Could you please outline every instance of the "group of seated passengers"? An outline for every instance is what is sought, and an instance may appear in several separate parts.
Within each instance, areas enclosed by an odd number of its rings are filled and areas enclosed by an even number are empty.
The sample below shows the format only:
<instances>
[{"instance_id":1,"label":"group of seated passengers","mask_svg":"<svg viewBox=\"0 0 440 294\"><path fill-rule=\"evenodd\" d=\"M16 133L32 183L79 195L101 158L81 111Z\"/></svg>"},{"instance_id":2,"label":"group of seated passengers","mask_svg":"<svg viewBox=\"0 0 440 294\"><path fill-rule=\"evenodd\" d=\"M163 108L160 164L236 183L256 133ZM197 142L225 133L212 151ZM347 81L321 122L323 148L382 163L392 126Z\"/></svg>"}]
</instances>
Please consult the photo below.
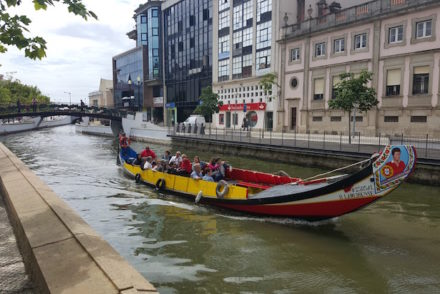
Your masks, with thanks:
<instances>
[{"instance_id":1,"label":"group of seated passengers","mask_svg":"<svg viewBox=\"0 0 440 294\"><path fill-rule=\"evenodd\" d=\"M201 179L207 181L219 181L225 178L226 168L228 168L227 164L219 158L212 158L208 164L200 160L199 156L195 156L192 164L186 154L182 154L178 150L173 157L168 149L167 149L159 160L153 150L151 150L147 145L142 152L138 154L136 159L131 163L134 165L140 165L143 170L147 170L149 169L162 172L166 172L172 174L176 174L182 176L188 176L194 179Z\"/></svg>"}]
</instances>

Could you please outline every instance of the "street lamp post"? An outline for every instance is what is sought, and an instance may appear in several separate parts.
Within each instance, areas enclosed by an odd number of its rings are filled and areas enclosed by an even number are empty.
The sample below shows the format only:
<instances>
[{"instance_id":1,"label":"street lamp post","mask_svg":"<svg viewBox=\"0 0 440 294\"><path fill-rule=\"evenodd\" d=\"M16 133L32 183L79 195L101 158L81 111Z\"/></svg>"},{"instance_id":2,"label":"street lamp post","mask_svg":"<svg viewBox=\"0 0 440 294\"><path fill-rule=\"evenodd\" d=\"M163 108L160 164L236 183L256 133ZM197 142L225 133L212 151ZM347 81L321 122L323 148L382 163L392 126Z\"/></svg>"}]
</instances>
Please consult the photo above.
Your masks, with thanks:
<instances>
[{"instance_id":1,"label":"street lamp post","mask_svg":"<svg viewBox=\"0 0 440 294\"><path fill-rule=\"evenodd\" d=\"M130 74L128 78L129 92L129 96L130 94L131 95L131 88L132 82ZM129 102L130 109L131 107L132 111L134 107L132 102L130 101L132 101L131 96L130 97Z\"/></svg>"},{"instance_id":2,"label":"street lamp post","mask_svg":"<svg viewBox=\"0 0 440 294\"><path fill-rule=\"evenodd\" d=\"M71 106L71 92L65 92L63 93L69 94L69 103Z\"/></svg>"},{"instance_id":3,"label":"street lamp post","mask_svg":"<svg viewBox=\"0 0 440 294\"><path fill-rule=\"evenodd\" d=\"M140 89L141 81L141 77L139 76L137 76L137 80L138 96L138 111L141 111L142 107L140 106L142 105L141 102Z\"/></svg>"}]
</instances>

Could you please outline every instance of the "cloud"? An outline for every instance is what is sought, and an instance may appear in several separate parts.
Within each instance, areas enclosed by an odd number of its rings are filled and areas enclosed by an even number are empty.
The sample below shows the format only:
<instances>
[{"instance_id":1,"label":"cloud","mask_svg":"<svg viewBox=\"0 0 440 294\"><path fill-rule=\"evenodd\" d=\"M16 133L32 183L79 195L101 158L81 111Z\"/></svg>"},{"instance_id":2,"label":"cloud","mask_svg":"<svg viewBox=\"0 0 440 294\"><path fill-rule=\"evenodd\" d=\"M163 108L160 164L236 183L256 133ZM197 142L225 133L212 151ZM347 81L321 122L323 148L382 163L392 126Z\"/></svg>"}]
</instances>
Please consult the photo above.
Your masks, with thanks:
<instances>
[{"instance_id":1,"label":"cloud","mask_svg":"<svg viewBox=\"0 0 440 294\"><path fill-rule=\"evenodd\" d=\"M132 15L140 2L133 0L109 0L105 1L85 0L86 7L98 15L99 20L90 19L86 21L80 17L68 13L65 6L59 4L54 7L50 7L45 11L34 11L31 1L23 3L19 8L12 11L18 14L26 14L31 18L32 22L30 27L31 35L40 35L48 42L47 58L40 61L34 61L24 57L24 52L12 47L8 47L8 52L0 55L0 74L15 71L14 77L27 84L38 86L44 94L49 95L54 101L67 101L69 96L63 92L72 92L72 102L77 102L81 99L87 101L88 93L98 89L100 78L112 79L112 57L134 47L136 42L127 38L126 33L132 29L135 24Z\"/></svg>"}]
</instances>

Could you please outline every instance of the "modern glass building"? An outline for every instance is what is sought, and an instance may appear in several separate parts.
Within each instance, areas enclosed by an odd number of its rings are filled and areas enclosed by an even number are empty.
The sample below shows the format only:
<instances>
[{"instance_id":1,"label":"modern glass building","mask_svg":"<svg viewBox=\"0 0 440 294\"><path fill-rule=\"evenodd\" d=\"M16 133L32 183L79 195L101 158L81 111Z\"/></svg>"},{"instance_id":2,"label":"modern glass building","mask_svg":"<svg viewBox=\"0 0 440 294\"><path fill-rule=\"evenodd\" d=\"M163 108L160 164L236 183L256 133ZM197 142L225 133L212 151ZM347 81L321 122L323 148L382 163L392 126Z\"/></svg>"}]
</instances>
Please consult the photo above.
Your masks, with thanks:
<instances>
[{"instance_id":1,"label":"modern glass building","mask_svg":"<svg viewBox=\"0 0 440 294\"><path fill-rule=\"evenodd\" d=\"M136 27L127 34L129 38L136 41L136 48L132 49L113 57L113 71L115 107L125 107L121 100L128 101L123 97L133 97L131 101L135 100L136 108L147 112L147 119L155 122L159 122L163 121L163 110L164 102L163 95L162 66L161 13L161 7L162 1L157 1L151 0L141 5L135 10L134 18L136 22Z\"/></svg>"},{"instance_id":2,"label":"modern glass building","mask_svg":"<svg viewBox=\"0 0 440 294\"><path fill-rule=\"evenodd\" d=\"M168 122L174 121L178 122L182 121L188 117L199 103L199 98L202 88L212 85L212 0L183 0L181 1L167 1L162 4L164 31L164 81L166 97L166 104L168 112Z\"/></svg>"}]
</instances>

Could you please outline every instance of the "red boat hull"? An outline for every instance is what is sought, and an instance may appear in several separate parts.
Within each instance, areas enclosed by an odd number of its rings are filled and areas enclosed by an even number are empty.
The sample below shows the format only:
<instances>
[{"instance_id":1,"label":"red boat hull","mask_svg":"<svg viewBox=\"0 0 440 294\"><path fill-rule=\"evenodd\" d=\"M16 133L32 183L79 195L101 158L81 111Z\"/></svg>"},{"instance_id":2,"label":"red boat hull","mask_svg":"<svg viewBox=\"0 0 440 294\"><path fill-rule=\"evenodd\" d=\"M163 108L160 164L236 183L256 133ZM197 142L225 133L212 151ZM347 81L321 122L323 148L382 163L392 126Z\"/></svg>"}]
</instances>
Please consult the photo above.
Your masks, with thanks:
<instances>
[{"instance_id":1,"label":"red boat hull","mask_svg":"<svg viewBox=\"0 0 440 294\"><path fill-rule=\"evenodd\" d=\"M294 216L299 218L316 219L320 219L336 217L356 210L361 208L379 199L381 197L375 196L362 198L341 200L337 201L320 202L316 203L290 203L274 205L262 204L264 205L250 205L226 203L212 203L215 205L224 208L253 214L264 215L281 216L279 217Z\"/></svg>"}]
</instances>

